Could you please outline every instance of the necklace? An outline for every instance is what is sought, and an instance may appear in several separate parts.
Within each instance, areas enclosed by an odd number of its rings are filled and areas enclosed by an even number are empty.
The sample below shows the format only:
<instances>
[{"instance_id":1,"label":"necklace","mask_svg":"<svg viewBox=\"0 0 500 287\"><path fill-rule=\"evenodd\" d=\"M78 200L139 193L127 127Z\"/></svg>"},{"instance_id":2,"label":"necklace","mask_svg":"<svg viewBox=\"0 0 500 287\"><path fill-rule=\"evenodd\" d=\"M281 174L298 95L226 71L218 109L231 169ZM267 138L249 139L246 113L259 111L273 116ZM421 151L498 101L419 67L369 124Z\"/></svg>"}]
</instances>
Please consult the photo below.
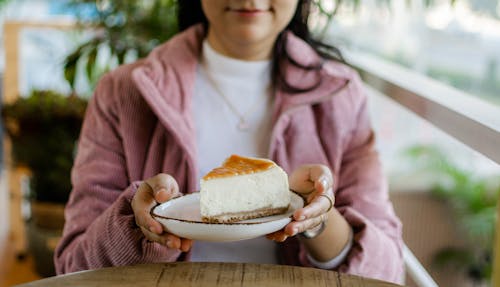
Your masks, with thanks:
<instances>
[{"instance_id":1,"label":"necklace","mask_svg":"<svg viewBox=\"0 0 500 287\"><path fill-rule=\"evenodd\" d=\"M216 81L212 77L207 68L205 63L200 64L203 68L204 73L209 82L212 86L216 92L223 100L230 109L234 115L238 117L237 129L243 132L247 132L252 128L245 117L247 115L254 111L258 105L260 101L256 101L245 113L241 113L227 97L222 91Z\"/></svg>"}]
</instances>

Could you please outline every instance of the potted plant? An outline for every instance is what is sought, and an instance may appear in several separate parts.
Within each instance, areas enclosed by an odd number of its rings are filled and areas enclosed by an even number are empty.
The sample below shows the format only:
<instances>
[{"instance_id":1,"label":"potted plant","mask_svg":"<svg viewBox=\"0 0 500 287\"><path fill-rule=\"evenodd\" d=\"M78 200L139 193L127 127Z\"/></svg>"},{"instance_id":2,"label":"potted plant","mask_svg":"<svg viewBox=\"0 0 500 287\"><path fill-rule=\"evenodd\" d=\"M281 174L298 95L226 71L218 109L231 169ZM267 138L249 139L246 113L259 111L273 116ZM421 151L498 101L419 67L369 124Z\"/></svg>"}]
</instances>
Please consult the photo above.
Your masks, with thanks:
<instances>
[{"instance_id":1,"label":"potted plant","mask_svg":"<svg viewBox=\"0 0 500 287\"><path fill-rule=\"evenodd\" d=\"M70 173L73 161L74 152L86 106L87 101L74 95L68 96L62 95L52 91L34 91L26 98L21 97L11 104L3 105L2 110L2 116L7 133L12 141L12 155L14 165L27 167L30 172L29 189L28 196L31 203L31 218L28 224L28 234L30 250L35 256L35 267L40 275L49 276L54 274L52 260L53 239L61 232L64 222L63 209L71 190ZM52 244L51 248L46 247Z\"/></svg>"}]
</instances>

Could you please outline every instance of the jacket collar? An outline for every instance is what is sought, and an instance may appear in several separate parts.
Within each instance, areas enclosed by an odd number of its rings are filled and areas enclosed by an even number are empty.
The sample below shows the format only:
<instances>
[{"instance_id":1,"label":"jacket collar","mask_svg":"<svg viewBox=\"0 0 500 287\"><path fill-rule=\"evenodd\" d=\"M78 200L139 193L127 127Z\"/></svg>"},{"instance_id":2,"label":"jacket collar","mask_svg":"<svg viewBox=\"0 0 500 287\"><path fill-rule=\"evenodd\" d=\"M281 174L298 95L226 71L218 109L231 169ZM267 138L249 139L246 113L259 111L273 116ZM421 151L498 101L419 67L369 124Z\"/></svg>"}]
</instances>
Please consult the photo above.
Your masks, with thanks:
<instances>
[{"instance_id":1,"label":"jacket collar","mask_svg":"<svg viewBox=\"0 0 500 287\"><path fill-rule=\"evenodd\" d=\"M197 170L196 161L197 157L196 153L194 120L191 114L191 103L195 80L197 66L204 34L202 25L190 28L187 32L176 35L169 41L153 50L141 66L137 67L132 73L132 79L143 97L164 127L170 132L181 147L185 150L188 167L192 174L196 174ZM187 191L192 192L197 188L196 176L192 176L188 182Z\"/></svg>"},{"instance_id":2,"label":"jacket collar","mask_svg":"<svg viewBox=\"0 0 500 287\"><path fill-rule=\"evenodd\" d=\"M147 58L144 65L134 70L134 79L147 101L155 111L160 112L159 116L177 111L187 126L192 129L192 120L189 115L197 65L200 57L202 44L205 34L202 25L195 25L154 50ZM342 64L330 61L323 62L320 71L308 71L287 63L283 70L286 71L286 80L291 83L300 83L301 87L312 86L321 77L321 85L309 92L292 94L282 91L276 91L277 102L276 111L282 112L292 107L320 102L347 84L352 72L349 68ZM291 58L296 62L305 66L318 64L322 60L310 46L292 33L288 31L287 38L287 50Z\"/></svg>"},{"instance_id":3,"label":"jacket collar","mask_svg":"<svg viewBox=\"0 0 500 287\"><path fill-rule=\"evenodd\" d=\"M292 33L288 31L287 38L287 51L291 59L298 64L305 67L312 66L320 66L320 70L308 70L298 67L291 63L285 63L283 69L285 73L286 82L294 84L298 88L308 88L317 85L315 88L309 91L301 93L290 93L278 90L276 96L278 100L282 101L280 105L276 106L278 115L285 111L298 106L315 104L328 99L348 84L349 80L350 71L345 65L331 61L325 61L316 53L312 47L303 40Z\"/></svg>"}]
</instances>

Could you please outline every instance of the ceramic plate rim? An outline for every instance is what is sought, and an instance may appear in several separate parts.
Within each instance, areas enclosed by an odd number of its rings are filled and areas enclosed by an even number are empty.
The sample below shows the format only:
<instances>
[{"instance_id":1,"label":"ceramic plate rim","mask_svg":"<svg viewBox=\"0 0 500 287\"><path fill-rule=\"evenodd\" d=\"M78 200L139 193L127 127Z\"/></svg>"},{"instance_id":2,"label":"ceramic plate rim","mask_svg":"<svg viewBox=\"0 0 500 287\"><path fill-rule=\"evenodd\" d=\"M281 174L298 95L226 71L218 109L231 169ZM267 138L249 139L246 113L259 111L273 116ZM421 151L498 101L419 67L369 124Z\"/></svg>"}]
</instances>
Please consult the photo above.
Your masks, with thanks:
<instances>
[{"instance_id":1,"label":"ceramic plate rim","mask_svg":"<svg viewBox=\"0 0 500 287\"><path fill-rule=\"evenodd\" d=\"M197 221L193 220L184 219L169 217L161 215L155 213L156 208L165 203L173 204L174 201L190 196L196 196L200 192L194 192L186 195L174 198L162 204L158 204L151 209L150 213L152 217L156 217L168 220L171 220L181 222L197 224L216 225L253 225L266 223L271 222L285 218L293 218L293 212L290 216L277 219L271 219L264 221L249 222L241 221L229 223L219 222L214 223L212 222ZM305 200L298 194L290 190L291 195L301 199L302 200L302 204L301 208L305 206ZM268 217L275 216L279 216L279 214L275 215L272 215ZM288 209L285 213L289 212ZM291 201L292 203L293 199L292 197ZM264 219L265 217L261 217Z\"/></svg>"}]
</instances>

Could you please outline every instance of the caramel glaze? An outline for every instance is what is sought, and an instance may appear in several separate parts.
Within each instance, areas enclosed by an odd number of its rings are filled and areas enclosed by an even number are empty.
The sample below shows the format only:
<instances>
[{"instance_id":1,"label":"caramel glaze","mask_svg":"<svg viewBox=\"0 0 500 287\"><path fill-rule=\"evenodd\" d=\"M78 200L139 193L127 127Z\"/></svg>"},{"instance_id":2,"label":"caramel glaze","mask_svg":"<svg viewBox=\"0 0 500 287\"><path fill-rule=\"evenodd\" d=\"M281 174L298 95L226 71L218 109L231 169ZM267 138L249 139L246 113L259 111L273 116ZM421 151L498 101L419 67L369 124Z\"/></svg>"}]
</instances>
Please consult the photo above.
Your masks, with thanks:
<instances>
[{"instance_id":1,"label":"caramel glaze","mask_svg":"<svg viewBox=\"0 0 500 287\"><path fill-rule=\"evenodd\" d=\"M228 177L232 176L249 174L262 171L267 170L271 168L275 165L272 161L255 158L249 158L236 155L232 155L227 159L226 159L222 166L214 169L207 174L202 179L207 180L218 178Z\"/></svg>"}]
</instances>

